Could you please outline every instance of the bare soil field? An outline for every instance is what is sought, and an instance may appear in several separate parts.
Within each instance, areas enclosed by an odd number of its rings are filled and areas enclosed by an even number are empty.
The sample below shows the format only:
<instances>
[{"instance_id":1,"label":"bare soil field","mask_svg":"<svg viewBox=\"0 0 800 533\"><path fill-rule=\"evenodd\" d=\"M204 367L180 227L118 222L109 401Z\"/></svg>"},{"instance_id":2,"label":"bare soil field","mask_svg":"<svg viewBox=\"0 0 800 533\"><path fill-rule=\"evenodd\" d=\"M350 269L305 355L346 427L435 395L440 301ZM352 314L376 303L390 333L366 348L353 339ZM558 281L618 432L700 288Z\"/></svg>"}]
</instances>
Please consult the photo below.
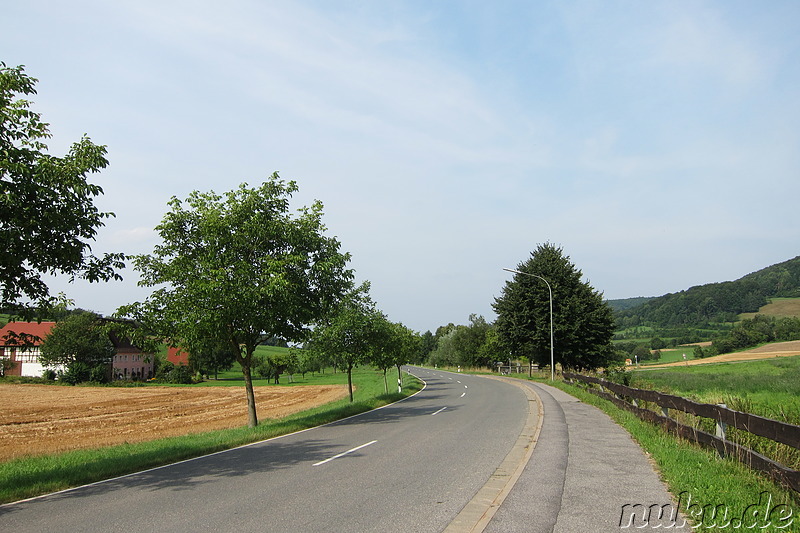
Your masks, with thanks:
<instances>
[{"instance_id":1,"label":"bare soil field","mask_svg":"<svg viewBox=\"0 0 800 533\"><path fill-rule=\"evenodd\" d=\"M245 387L147 387L133 388L73 387L30 384L0 384L0 456L0 461L26 456L144 441L242 426L247 424ZM256 387L255 392L259 419L278 418L345 397L348 393L346 385L322 386Z\"/></svg>"},{"instance_id":2,"label":"bare soil field","mask_svg":"<svg viewBox=\"0 0 800 533\"><path fill-rule=\"evenodd\" d=\"M721 355L700 359L695 359L684 362L683 361L658 365L647 365L647 368L653 368L705 364L711 363L732 362L754 360L776 357L793 356L800 355L800 341L790 341L786 342L773 343L749 350Z\"/></svg>"}]
</instances>

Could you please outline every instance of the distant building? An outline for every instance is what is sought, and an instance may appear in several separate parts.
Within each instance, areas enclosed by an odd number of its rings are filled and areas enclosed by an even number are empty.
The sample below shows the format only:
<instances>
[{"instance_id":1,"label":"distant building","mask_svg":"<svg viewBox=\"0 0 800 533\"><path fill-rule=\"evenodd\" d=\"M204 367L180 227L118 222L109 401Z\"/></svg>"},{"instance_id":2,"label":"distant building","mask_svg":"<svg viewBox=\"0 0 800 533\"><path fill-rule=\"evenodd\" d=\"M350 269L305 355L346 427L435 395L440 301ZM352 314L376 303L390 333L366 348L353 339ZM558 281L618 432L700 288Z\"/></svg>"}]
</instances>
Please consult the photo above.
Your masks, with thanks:
<instances>
[{"instance_id":1,"label":"distant building","mask_svg":"<svg viewBox=\"0 0 800 533\"><path fill-rule=\"evenodd\" d=\"M41 343L55 325L55 322L10 322L0 330L0 359L8 359L11 365L3 365L5 369L4 374L11 376L20 376L41 377L45 368L39 361ZM64 370L64 367L50 367L57 371Z\"/></svg>"},{"instance_id":2,"label":"distant building","mask_svg":"<svg viewBox=\"0 0 800 533\"><path fill-rule=\"evenodd\" d=\"M10 363L5 370L5 375L14 376L20 376L41 377L46 367L60 372L66 369L63 365L45 367L39 360L41 344L57 322L12 322L0 329L0 359L8 359ZM113 334L109 337L116 352L111 365L112 379L141 380L152 378L154 374L154 366L153 357L148 357L137 347L129 343L127 339L121 339Z\"/></svg>"},{"instance_id":3,"label":"distant building","mask_svg":"<svg viewBox=\"0 0 800 533\"><path fill-rule=\"evenodd\" d=\"M133 345L126 339L121 339L113 334L109 336L115 350L112 365L112 374L114 380L146 380L154 377L154 357L146 354L139 348Z\"/></svg>"}]
</instances>

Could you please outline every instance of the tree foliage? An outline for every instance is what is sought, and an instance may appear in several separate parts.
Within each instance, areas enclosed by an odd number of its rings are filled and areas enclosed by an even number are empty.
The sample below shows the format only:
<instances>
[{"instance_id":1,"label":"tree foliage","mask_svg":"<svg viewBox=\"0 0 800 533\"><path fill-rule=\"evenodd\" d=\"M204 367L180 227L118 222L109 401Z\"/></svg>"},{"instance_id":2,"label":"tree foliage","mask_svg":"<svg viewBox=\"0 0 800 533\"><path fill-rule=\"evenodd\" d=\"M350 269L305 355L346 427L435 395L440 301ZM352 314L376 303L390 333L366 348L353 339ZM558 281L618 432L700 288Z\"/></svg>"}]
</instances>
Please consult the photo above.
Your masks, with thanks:
<instances>
[{"instance_id":1,"label":"tree foliage","mask_svg":"<svg viewBox=\"0 0 800 533\"><path fill-rule=\"evenodd\" d=\"M108 330L97 315L89 312L84 312L71 315L56 324L42 342L40 360L44 366L66 366L66 371L63 380L72 383L91 380L96 381L105 381L115 354L115 350L108 334Z\"/></svg>"},{"instance_id":2,"label":"tree foliage","mask_svg":"<svg viewBox=\"0 0 800 533\"><path fill-rule=\"evenodd\" d=\"M369 362L375 348L383 340L382 321L386 319L376 308L374 303L368 296L369 285L365 283L352 291L341 300L333 312L315 327L307 348L315 352L323 354L335 367L345 371L348 376L348 385L350 401L354 401L352 382L352 371L355 366Z\"/></svg>"},{"instance_id":3,"label":"tree foliage","mask_svg":"<svg viewBox=\"0 0 800 533\"><path fill-rule=\"evenodd\" d=\"M124 254L107 254L100 258L92 255L90 243L111 213L100 212L94 204L94 198L102 194L102 188L87 181L87 176L100 171L108 165L105 146L95 145L86 135L72 146L64 158L49 155L44 141L51 136L39 113L30 110L31 102L23 97L35 94L36 79L25 74L23 67L8 67L0 61L0 307L28 318L47 309L52 303L48 288L40 275L61 273L93 282L120 278L116 271L124 267Z\"/></svg>"},{"instance_id":4,"label":"tree foliage","mask_svg":"<svg viewBox=\"0 0 800 533\"><path fill-rule=\"evenodd\" d=\"M145 331L175 346L192 346L215 342L227 345L235 354L243 372L248 405L248 424L254 426L258 424L251 375L255 347L274 336L293 341L305 338L310 325L325 316L351 284L352 271L346 268L350 254L341 253L339 240L326 236L322 219L322 204L318 201L291 214L289 207L290 196L299 189L294 181L285 182L275 173L259 187L251 188L244 185L221 196L214 193L192 192L186 200L171 198L169 210L157 228L162 241L150 255L134 257L134 265L141 274L143 286L158 287L147 300L120 309L120 313L137 321Z\"/></svg>"},{"instance_id":5,"label":"tree foliage","mask_svg":"<svg viewBox=\"0 0 800 533\"><path fill-rule=\"evenodd\" d=\"M702 352L707 356L722 354L753 347L767 343L800 340L800 317L775 317L758 314L751 319L742 320L726 335L714 340L711 347Z\"/></svg>"},{"instance_id":6,"label":"tree foliage","mask_svg":"<svg viewBox=\"0 0 800 533\"><path fill-rule=\"evenodd\" d=\"M191 370L200 374L208 376L212 375L216 376L219 372L229 370L235 361L238 350L234 350L230 344L218 339L210 339L188 349L189 366Z\"/></svg>"},{"instance_id":7,"label":"tree foliage","mask_svg":"<svg viewBox=\"0 0 800 533\"><path fill-rule=\"evenodd\" d=\"M398 369L398 387L400 392L402 380L401 367L412 360L418 349L418 339L414 332L401 324L389 321L383 314L379 314L375 322L376 334L375 341L370 352L369 363L383 371L385 393L389 392L386 374L388 369L394 367Z\"/></svg>"},{"instance_id":8,"label":"tree foliage","mask_svg":"<svg viewBox=\"0 0 800 533\"><path fill-rule=\"evenodd\" d=\"M514 275L513 279L505 284L501 296L496 299L493 305L498 317L495 323L501 343L509 350L512 356L530 358L541 366L550 365L550 298L547 285L538 276L546 279L552 289L554 341L555 362L569 369L593 369L607 366L615 355L610 343L614 332L614 324L611 310L603 300L603 295L581 280L582 274L559 247L546 243L538 246L527 261L518 265L517 270L524 273Z\"/></svg>"},{"instance_id":9,"label":"tree foliage","mask_svg":"<svg viewBox=\"0 0 800 533\"><path fill-rule=\"evenodd\" d=\"M428 354L428 363L439 366L458 366L474 368L481 367L492 367L501 355L502 350L497 342L497 337L494 325L486 321L483 316L471 313L468 325L460 325L448 324L437 329L435 348Z\"/></svg>"}]
</instances>

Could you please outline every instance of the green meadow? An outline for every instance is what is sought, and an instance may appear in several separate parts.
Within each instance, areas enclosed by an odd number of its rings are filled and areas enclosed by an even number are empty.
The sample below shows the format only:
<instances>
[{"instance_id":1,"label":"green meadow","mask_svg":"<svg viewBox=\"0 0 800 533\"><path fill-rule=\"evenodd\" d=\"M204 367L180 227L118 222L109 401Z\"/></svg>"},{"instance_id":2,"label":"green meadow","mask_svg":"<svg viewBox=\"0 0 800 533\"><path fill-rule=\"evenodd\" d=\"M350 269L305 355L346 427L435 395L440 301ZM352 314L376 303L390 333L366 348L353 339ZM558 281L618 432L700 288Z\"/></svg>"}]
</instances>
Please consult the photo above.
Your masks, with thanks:
<instances>
[{"instance_id":1,"label":"green meadow","mask_svg":"<svg viewBox=\"0 0 800 533\"><path fill-rule=\"evenodd\" d=\"M682 366L659 369L649 369L632 372L632 386L655 389L690 398L707 403L723 403L747 406L746 411L768 417L800 424L800 356L728 363Z\"/></svg>"}]
</instances>

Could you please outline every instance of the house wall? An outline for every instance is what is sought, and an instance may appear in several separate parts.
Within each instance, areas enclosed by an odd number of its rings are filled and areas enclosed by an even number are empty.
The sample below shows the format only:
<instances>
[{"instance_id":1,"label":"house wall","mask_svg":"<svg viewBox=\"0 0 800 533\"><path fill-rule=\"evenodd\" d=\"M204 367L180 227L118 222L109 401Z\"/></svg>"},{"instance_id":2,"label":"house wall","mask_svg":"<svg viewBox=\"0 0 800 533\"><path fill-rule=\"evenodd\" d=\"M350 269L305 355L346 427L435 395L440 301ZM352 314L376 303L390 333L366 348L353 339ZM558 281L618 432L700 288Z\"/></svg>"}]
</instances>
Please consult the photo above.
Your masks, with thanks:
<instances>
[{"instance_id":1,"label":"house wall","mask_svg":"<svg viewBox=\"0 0 800 533\"><path fill-rule=\"evenodd\" d=\"M20 371L18 375L32 377L42 377L45 369L50 369L58 372L67 370L64 365L48 366L46 367L37 361L38 362L27 362L19 363Z\"/></svg>"},{"instance_id":2,"label":"house wall","mask_svg":"<svg viewBox=\"0 0 800 533\"><path fill-rule=\"evenodd\" d=\"M113 357L113 379L135 379L140 380L153 378L154 374L154 363L151 356L149 359L140 353L119 353Z\"/></svg>"}]
</instances>

